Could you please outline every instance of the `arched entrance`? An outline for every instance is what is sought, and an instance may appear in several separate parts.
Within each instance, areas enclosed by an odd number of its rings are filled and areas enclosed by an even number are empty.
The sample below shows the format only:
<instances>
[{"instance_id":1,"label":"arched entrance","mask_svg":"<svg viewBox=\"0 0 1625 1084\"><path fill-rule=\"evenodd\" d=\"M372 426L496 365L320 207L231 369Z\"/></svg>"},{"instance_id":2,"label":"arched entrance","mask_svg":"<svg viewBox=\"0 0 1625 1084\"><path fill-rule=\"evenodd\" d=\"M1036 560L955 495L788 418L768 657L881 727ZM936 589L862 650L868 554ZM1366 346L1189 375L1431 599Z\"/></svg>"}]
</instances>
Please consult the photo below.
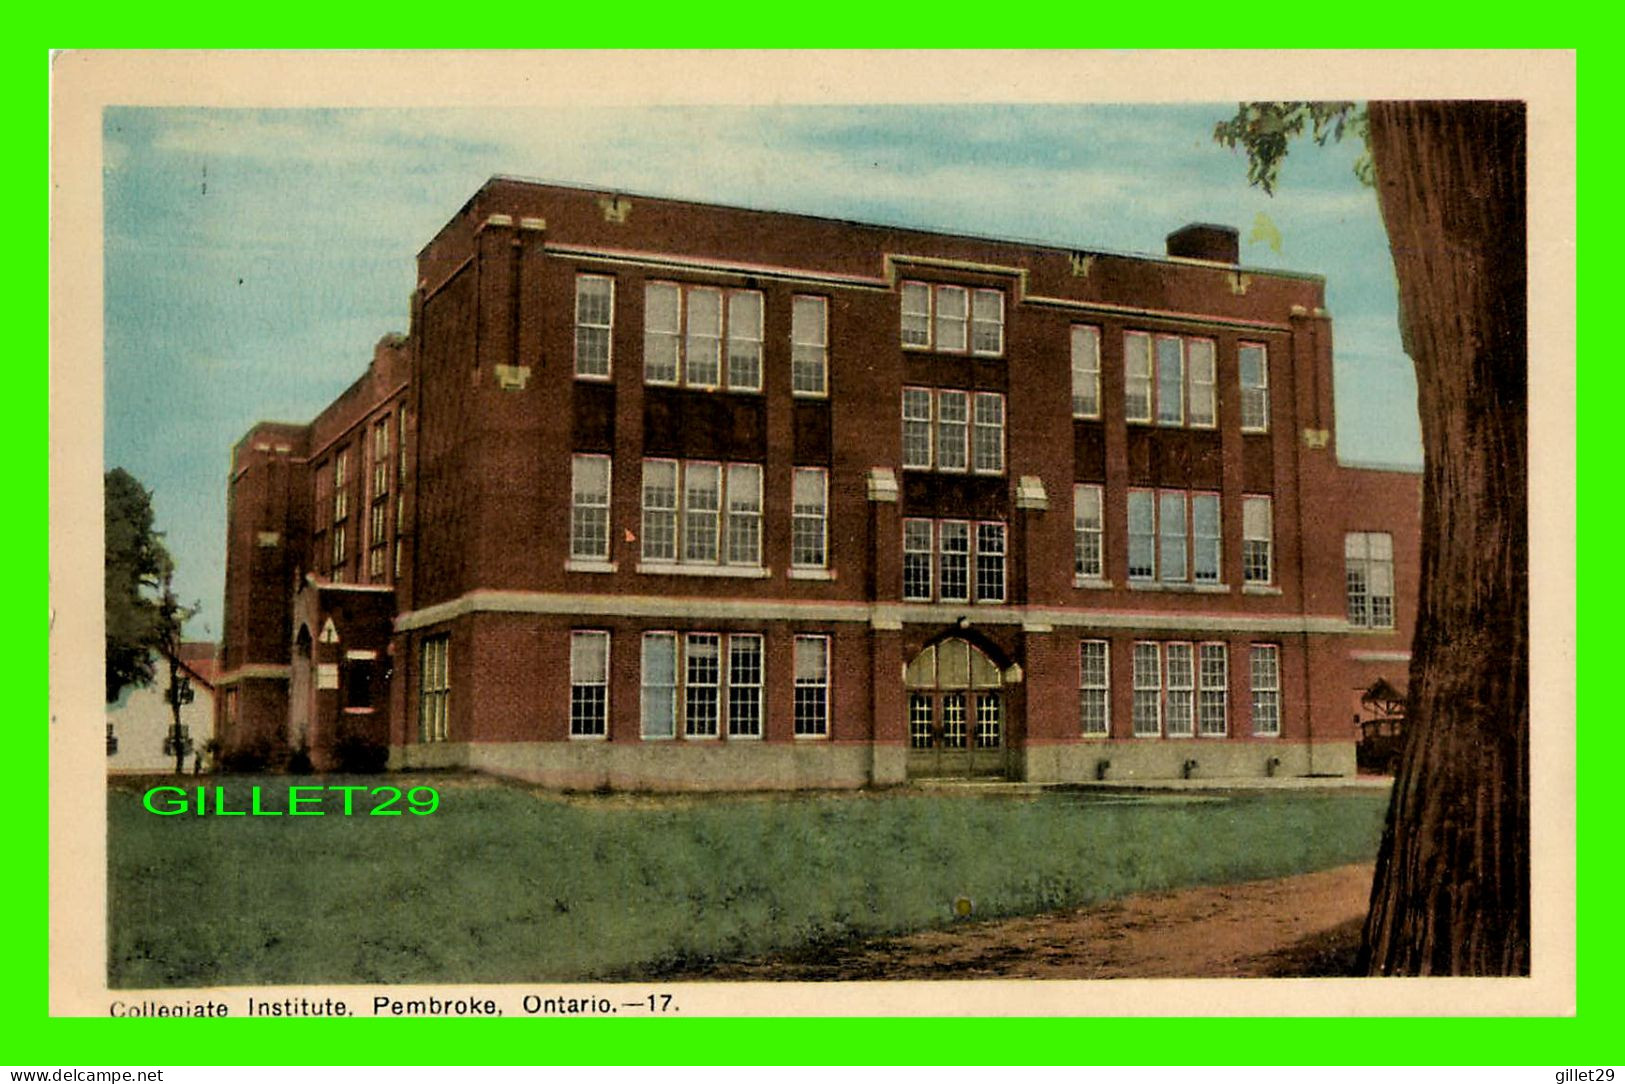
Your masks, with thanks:
<instances>
[{"instance_id":1,"label":"arched entrance","mask_svg":"<svg viewBox=\"0 0 1625 1084\"><path fill-rule=\"evenodd\" d=\"M907 768L910 777L952 777L1003 776L1007 774L1004 680L1000 669L987 654L964 638L948 638L924 648L907 667L904 678L907 700L909 746Z\"/></svg>"}]
</instances>

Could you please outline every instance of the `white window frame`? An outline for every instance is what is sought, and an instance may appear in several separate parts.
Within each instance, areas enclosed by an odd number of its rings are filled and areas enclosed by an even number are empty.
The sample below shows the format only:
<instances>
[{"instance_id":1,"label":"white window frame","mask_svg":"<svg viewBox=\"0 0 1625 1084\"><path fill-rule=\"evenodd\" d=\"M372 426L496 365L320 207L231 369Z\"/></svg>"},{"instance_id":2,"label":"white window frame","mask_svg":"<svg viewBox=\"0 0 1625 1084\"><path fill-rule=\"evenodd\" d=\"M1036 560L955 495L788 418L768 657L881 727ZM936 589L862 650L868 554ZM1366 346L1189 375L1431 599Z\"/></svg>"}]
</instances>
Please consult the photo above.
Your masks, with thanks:
<instances>
[{"instance_id":1,"label":"white window frame","mask_svg":"<svg viewBox=\"0 0 1625 1084\"><path fill-rule=\"evenodd\" d=\"M796 634L793 639L792 663L793 671L793 734L796 739L828 739L830 730L831 700L830 676L832 659L832 638L827 634ZM803 675L801 644L815 642L821 644L822 660L822 673ZM819 719L809 718L804 728L802 689L821 690L822 708Z\"/></svg>"},{"instance_id":2,"label":"white window frame","mask_svg":"<svg viewBox=\"0 0 1625 1084\"><path fill-rule=\"evenodd\" d=\"M1186 393L1187 372L1185 339L1180 335L1159 333L1154 338L1154 368L1153 385L1155 392L1154 414L1157 426L1165 428L1179 428L1187 426ZM1173 343L1177 348L1177 389L1173 397L1177 408L1177 416L1170 410L1165 393L1165 367L1170 359L1165 359L1162 349L1164 343Z\"/></svg>"},{"instance_id":3,"label":"white window frame","mask_svg":"<svg viewBox=\"0 0 1625 1084\"><path fill-rule=\"evenodd\" d=\"M970 353L971 307L970 292L966 287L947 284L935 284L932 289L933 301L933 316L932 323L933 347L939 352L961 354ZM956 299L955 303L959 309L959 316L952 313L944 314L944 302L951 298ZM944 331L952 332L957 331L960 341L956 346L943 345L946 337Z\"/></svg>"},{"instance_id":4,"label":"white window frame","mask_svg":"<svg viewBox=\"0 0 1625 1084\"><path fill-rule=\"evenodd\" d=\"M1189 491L1173 489L1158 489L1156 507L1158 583L1189 583L1192 574L1189 511ZM1173 577L1169 559L1172 555L1178 557L1180 575ZM1172 504L1177 504L1178 515L1169 516Z\"/></svg>"},{"instance_id":5,"label":"white window frame","mask_svg":"<svg viewBox=\"0 0 1625 1084\"><path fill-rule=\"evenodd\" d=\"M764 480L762 465L753 463L727 463L722 472L724 526L722 544L718 554L720 563L736 566L758 567L762 565ZM746 482L754 478L754 503L744 503L737 497L741 488L753 488ZM747 550L735 547L746 539L750 542Z\"/></svg>"},{"instance_id":6,"label":"white window frame","mask_svg":"<svg viewBox=\"0 0 1625 1084\"><path fill-rule=\"evenodd\" d=\"M1084 419L1099 419L1102 415L1101 373L1101 328L1095 325L1073 324L1071 332L1072 417Z\"/></svg>"},{"instance_id":7,"label":"white window frame","mask_svg":"<svg viewBox=\"0 0 1625 1084\"><path fill-rule=\"evenodd\" d=\"M924 518L905 518L903 522L902 533L903 539L902 598L907 601L930 601L935 597L936 577L935 540L936 536L935 521ZM911 594L909 572L911 563L916 570L923 566L925 586L923 594L916 591Z\"/></svg>"},{"instance_id":8,"label":"white window frame","mask_svg":"<svg viewBox=\"0 0 1625 1084\"><path fill-rule=\"evenodd\" d=\"M1250 645L1249 668L1252 705L1252 729L1255 737L1279 737L1281 730L1281 701L1279 645L1255 643Z\"/></svg>"},{"instance_id":9,"label":"white window frame","mask_svg":"<svg viewBox=\"0 0 1625 1084\"><path fill-rule=\"evenodd\" d=\"M1195 644L1187 641L1163 641L1158 645L1162 654L1163 702L1163 727L1165 735L1171 739L1190 739L1196 735L1196 708L1197 656Z\"/></svg>"},{"instance_id":10,"label":"white window frame","mask_svg":"<svg viewBox=\"0 0 1625 1084\"><path fill-rule=\"evenodd\" d=\"M681 383L683 368L683 293L680 285L673 282L652 280L645 283L644 293L643 364L643 380L646 385L677 386ZM651 317L655 309L653 300L656 295L669 293L674 298L673 313L675 320L673 327L651 327ZM659 376L651 375L651 358L659 356L662 362ZM658 342L663 345L659 351L651 350L651 345ZM665 371L668 361L670 368L669 376Z\"/></svg>"},{"instance_id":11,"label":"white window frame","mask_svg":"<svg viewBox=\"0 0 1625 1084\"><path fill-rule=\"evenodd\" d=\"M791 380L792 396L822 398L828 395L828 298L816 295L794 295L792 299L791 352ZM799 319L800 314L814 306L817 310L816 321L817 340L805 337L798 338L798 334L807 330L805 323ZM818 378L816 387L803 378L810 366L815 366Z\"/></svg>"},{"instance_id":12,"label":"white window frame","mask_svg":"<svg viewBox=\"0 0 1625 1084\"><path fill-rule=\"evenodd\" d=\"M688 632L683 636L678 669L682 723L681 734L685 741L717 741L724 732L724 691L727 657L722 634L707 632ZM710 680L696 673L696 663L705 658L709 651Z\"/></svg>"},{"instance_id":13,"label":"white window frame","mask_svg":"<svg viewBox=\"0 0 1625 1084\"><path fill-rule=\"evenodd\" d=\"M975 392L971 402L971 427L972 431L970 455L972 473L986 475L1002 475L1005 471L1005 442L1006 419L1004 394L995 392ZM996 417L992 417L992 411L996 411Z\"/></svg>"},{"instance_id":14,"label":"white window frame","mask_svg":"<svg viewBox=\"0 0 1625 1084\"><path fill-rule=\"evenodd\" d=\"M1190 337L1185 340L1185 370L1187 403L1186 416L1188 427L1198 429L1213 429L1217 427L1218 407L1217 384L1217 343L1210 338ZM1206 380L1198 380L1198 346L1205 357ZM1205 404L1205 416L1199 421L1198 404Z\"/></svg>"},{"instance_id":15,"label":"white window frame","mask_svg":"<svg viewBox=\"0 0 1625 1084\"><path fill-rule=\"evenodd\" d=\"M1223 527L1222 496L1216 492L1195 490L1188 493L1190 532L1190 550L1189 571L1192 584L1217 585L1223 583ZM1210 505L1213 511L1213 529L1210 535L1201 534L1198 509L1204 505ZM1204 549L1210 551L1211 563L1211 574L1204 574L1201 568Z\"/></svg>"},{"instance_id":16,"label":"white window frame","mask_svg":"<svg viewBox=\"0 0 1625 1084\"><path fill-rule=\"evenodd\" d=\"M1005 291L997 288L970 287L954 284L904 280L899 285L900 343L904 350L921 350L984 357L1003 357L1005 352ZM976 332L990 328L996 330L997 346L992 349L976 347ZM961 303L962 315L944 315L944 299L957 298ZM944 344L950 338L943 333L956 328L962 340L958 345ZM911 319L916 322L912 329L909 323Z\"/></svg>"},{"instance_id":17,"label":"white window frame","mask_svg":"<svg viewBox=\"0 0 1625 1084\"><path fill-rule=\"evenodd\" d=\"M1126 525L1128 544L1128 579L1133 582L1154 583L1158 580L1160 539L1157 526L1158 497L1156 489L1136 487L1128 490ZM1135 507L1137 498L1143 501L1149 509L1149 530L1135 532ZM1134 562L1137 541L1143 546L1149 546L1150 566L1147 571L1142 564L1138 571Z\"/></svg>"},{"instance_id":18,"label":"white window frame","mask_svg":"<svg viewBox=\"0 0 1625 1084\"><path fill-rule=\"evenodd\" d=\"M972 291L970 301L970 351L973 355L988 357L1002 357L1004 353L1004 290L977 288ZM992 327L997 342L992 349L977 347L977 331ZM979 314L981 303L992 300L993 309L991 316Z\"/></svg>"},{"instance_id":19,"label":"white window frame","mask_svg":"<svg viewBox=\"0 0 1625 1084\"><path fill-rule=\"evenodd\" d=\"M1243 533L1242 554L1243 584L1248 585L1269 585L1274 583L1273 520L1273 498L1268 495L1243 495ZM1262 553L1263 577L1254 574L1258 563L1254 558ZM1261 526L1256 522L1259 514L1263 520ZM1252 514L1256 508L1262 511L1256 514Z\"/></svg>"},{"instance_id":20,"label":"white window frame","mask_svg":"<svg viewBox=\"0 0 1625 1084\"><path fill-rule=\"evenodd\" d=\"M904 470L931 470L935 462L935 397L931 388L903 387L901 400L902 422L902 466ZM910 425L914 426L915 446L919 443L918 436L923 431L925 446L925 456L922 462L917 454L911 458ZM923 417L919 412L922 405L924 410Z\"/></svg>"},{"instance_id":21,"label":"white window frame","mask_svg":"<svg viewBox=\"0 0 1625 1084\"><path fill-rule=\"evenodd\" d=\"M419 740L423 743L446 742L449 735L449 702L451 687L449 676L449 632L423 638L419 646Z\"/></svg>"},{"instance_id":22,"label":"white window frame","mask_svg":"<svg viewBox=\"0 0 1625 1084\"><path fill-rule=\"evenodd\" d=\"M975 601L979 604L1004 604L1008 598L1008 532L1005 524L997 521L983 521L975 524L974 546L975 584ZM997 596L992 593L992 578L988 571L997 568ZM996 538L997 550L993 551L990 543Z\"/></svg>"},{"instance_id":23,"label":"white window frame","mask_svg":"<svg viewBox=\"0 0 1625 1084\"><path fill-rule=\"evenodd\" d=\"M1105 577L1104 487L1097 483L1074 484L1074 577L1087 580L1103 581ZM1094 552L1092 567L1085 554L1092 539ZM1088 513L1092 497L1093 515Z\"/></svg>"},{"instance_id":24,"label":"white window frame","mask_svg":"<svg viewBox=\"0 0 1625 1084\"><path fill-rule=\"evenodd\" d=\"M680 646L681 638L676 632L668 630L651 630L643 633L641 640L640 663L640 739L647 741L666 741L675 740L679 731L680 694L682 666ZM671 685L653 683L650 679L650 645L659 641L669 642L671 655ZM651 732L651 690L669 690L670 700L669 730Z\"/></svg>"},{"instance_id":25,"label":"white window frame","mask_svg":"<svg viewBox=\"0 0 1625 1084\"><path fill-rule=\"evenodd\" d=\"M1110 736L1110 642L1105 640L1081 640L1079 647L1079 718L1080 732L1084 737L1103 738ZM1099 680L1091 679L1091 661L1089 657L1095 648L1099 649ZM1098 695L1099 720L1092 719L1092 707Z\"/></svg>"},{"instance_id":26,"label":"white window frame","mask_svg":"<svg viewBox=\"0 0 1625 1084\"><path fill-rule=\"evenodd\" d=\"M606 455L581 453L572 455L571 493L570 553L571 559L608 561L610 553L610 513L613 489L613 466L611 457ZM601 503L591 502L592 495L583 491L582 469L589 463L602 464L604 483ZM595 549L584 548L583 517L590 514L602 516L602 543Z\"/></svg>"},{"instance_id":27,"label":"white window frame","mask_svg":"<svg viewBox=\"0 0 1625 1084\"><path fill-rule=\"evenodd\" d=\"M974 523L962 520L941 520L936 523L937 561L936 583L941 602L967 603L973 600L975 585L975 570L973 557ZM949 577L946 570L950 553L946 548L946 541L951 529L954 534L963 533L964 548L951 551L953 556L962 561L963 570L959 577L964 583L964 595L949 596L946 592Z\"/></svg>"},{"instance_id":28,"label":"white window frame","mask_svg":"<svg viewBox=\"0 0 1625 1084\"><path fill-rule=\"evenodd\" d=\"M811 568L820 569L828 567L828 471L820 467L795 467L792 472L791 498L792 502L791 563L792 568ZM816 503L803 503L799 491L802 481L816 478ZM816 554L811 553L802 545L806 540L816 537Z\"/></svg>"},{"instance_id":29,"label":"white window frame","mask_svg":"<svg viewBox=\"0 0 1625 1084\"><path fill-rule=\"evenodd\" d=\"M763 569L762 515L765 478L760 464L660 458L642 459L643 477L640 488L642 536L641 560L644 565L705 569ZM676 486L672 505L651 505L648 481L652 467L669 470ZM692 478L695 470L716 472L716 508L694 508ZM692 556L693 531L703 520L716 542L711 558ZM749 476L755 479L755 504L734 506L735 479ZM732 546L746 526L755 541L754 552L744 559L737 558ZM665 533L655 525L669 525L671 540L670 552L650 549L652 542Z\"/></svg>"},{"instance_id":30,"label":"white window frame","mask_svg":"<svg viewBox=\"0 0 1625 1084\"><path fill-rule=\"evenodd\" d=\"M1197 648L1197 736L1204 738L1225 738L1228 734L1228 690L1229 678L1227 645L1220 641L1201 642ZM1217 659L1216 668L1209 664ZM1216 716L1217 724L1212 723Z\"/></svg>"},{"instance_id":31,"label":"white window frame","mask_svg":"<svg viewBox=\"0 0 1625 1084\"><path fill-rule=\"evenodd\" d=\"M728 740L760 740L763 735L764 720L765 648L763 635L751 633L734 633L727 636L725 671L723 677L726 689L725 713L726 717L725 733ZM744 680L735 665L736 650L748 644L754 644L754 680ZM753 701L754 730L738 730L743 714L739 709L746 699Z\"/></svg>"},{"instance_id":32,"label":"white window frame","mask_svg":"<svg viewBox=\"0 0 1625 1084\"><path fill-rule=\"evenodd\" d=\"M934 393L937 420L935 469L941 472L956 473L970 473L971 396L969 392L955 389L936 389ZM948 406L949 402L959 404L958 417L950 419ZM950 447L954 462L950 465Z\"/></svg>"},{"instance_id":33,"label":"white window frame","mask_svg":"<svg viewBox=\"0 0 1625 1084\"><path fill-rule=\"evenodd\" d=\"M611 637L608 630L571 630L569 663L571 692L569 715L570 737L575 740L607 740L610 697L610 665ZM602 673L596 676L582 673L576 648L578 643L586 643L589 639L602 644ZM597 699L590 704L584 703L579 690L602 689ZM590 707L596 718L588 718L586 708Z\"/></svg>"},{"instance_id":34,"label":"white window frame","mask_svg":"<svg viewBox=\"0 0 1625 1084\"><path fill-rule=\"evenodd\" d=\"M749 290L729 290L725 296L725 332L721 375L727 389L734 392L761 392L764 381L765 351L765 311L766 299L761 291ZM735 353L744 358L753 354L754 380L735 379ZM740 299L754 299L755 313L754 329L739 310L744 307Z\"/></svg>"},{"instance_id":35,"label":"white window frame","mask_svg":"<svg viewBox=\"0 0 1625 1084\"><path fill-rule=\"evenodd\" d=\"M1132 696L1132 737L1145 739L1162 737L1163 677L1163 657L1160 643L1152 641L1135 641L1131 658ZM1146 726L1142 705L1149 705L1153 710L1150 728ZM1141 664L1146 658L1154 662L1154 673L1147 673ZM1141 694L1152 694L1148 697Z\"/></svg>"},{"instance_id":36,"label":"white window frame","mask_svg":"<svg viewBox=\"0 0 1625 1084\"><path fill-rule=\"evenodd\" d=\"M679 382L685 386L706 390L715 390L723 385L723 345L726 335L726 304L724 290L714 286L685 284L681 290L682 343L679 367ZM714 305L715 320L711 326L706 326L696 311L696 302L702 300L708 305Z\"/></svg>"},{"instance_id":37,"label":"white window frame","mask_svg":"<svg viewBox=\"0 0 1625 1084\"><path fill-rule=\"evenodd\" d=\"M1157 415L1156 396L1157 370L1153 337L1149 332L1125 331L1123 335L1124 351L1124 416L1127 424L1152 424ZM1135 372L1136 363L1143 363L1143 372ZM1138 407L1139 396L1143 398L1143 410Z\"/></svg>"},{"instance_id":38,"label":"white window frame","mask_svg":"<svg viewBox=\"0 0 1625 1084\"><path fill-rule=\"evenodd\" d=\"M591 274L577 274L576 279L574 366L576 379L608 381L613 378L613 331L615 304L615 279L611 276ZM608 309L606 323L593 322L583 318L584 285L590 283L608 283ZM604 344L603 372L583 370L582 331L602 332Z\"/></svg>"},{"instance_id":39,"label":"white window frame","mask_svg":"<svg viewBox=\"0 0 1625 1084\"><path fill-rule=\"evenodd\" d=\"M1256 342L1240 342L1238 346L1238 380L1240 388L1241 412L1241 432L1268 433L1270 426L1269 379L1268 351L1265 344ZM1242 362L1243 357L1249 350L1256 350L1259 358L1259 381L1253 384L1246 383Z\"/></svg>"},{"instance_id":40,"label":"white window frame","mask_svg":"<svg viewBox=\"0 0 1625 1084\"><path fill-rule=\"evenodd\" d=\"M644 334L644 381L646 385L691 387L702 390L723 390L735 393L760 393L763 381L765 314L766 296L759 290L730 290L712 284L651 280L645 283ZM732 354L735 343L755 345L757 356L754 384L736 384L732 382ZM651 328L650 315L653 310L650 300L656 292L674 292L676 328ZM757 326L743 334L736 334L733 324L736 298L748 294L756 299ZM692 300L695 295L716 298L717 322L715 328L697 328L692 321ZM670 354L672 372L669 378L663 373L657 377L650 376L651 345L657 335L664 345L661 352ZM699 351L715 354L715 369L708 376L695 377L693 361Z\"/></svg>"},{"instance_id":41,"label":"white window frame","mask_svg":"<svg viewBox=\"0 0 1625 1084\"><path fill-rule=\"evenodd\" d=\"M1382 531L1353 531L1345 533L1345 583L1348 622L1355 627L1377 629L1392 629L1397 627L1395 576L1392 535ZM1358 594L1355 590L1355 579L1357 574L1364 588ZM1386 579L1386 592L1378 591L1377 582ZM1377 554L1378 549L1385 551L1385 555Z\"/></svg>"}]
</instances>

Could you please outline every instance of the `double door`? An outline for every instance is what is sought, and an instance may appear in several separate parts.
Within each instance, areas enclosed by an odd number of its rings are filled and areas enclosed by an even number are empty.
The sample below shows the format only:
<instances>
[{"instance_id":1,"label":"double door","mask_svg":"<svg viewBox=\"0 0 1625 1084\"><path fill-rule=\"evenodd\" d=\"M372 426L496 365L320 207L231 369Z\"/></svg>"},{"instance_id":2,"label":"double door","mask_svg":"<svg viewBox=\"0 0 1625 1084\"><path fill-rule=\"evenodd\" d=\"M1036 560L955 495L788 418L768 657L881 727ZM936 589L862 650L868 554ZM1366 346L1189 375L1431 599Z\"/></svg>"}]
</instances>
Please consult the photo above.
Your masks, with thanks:
<instances>
[{"instance_id":1,"label":"double door","mask_svg":"<svg viewBox=\"0 0 1625 1084\"><path fill-rule=\"evenodd\" d=\"M908 692L909 753L907 770L912 777L967 777L1005 776L1004 707L1000 689L966 690Z\"/></svg>"}]
</instances>

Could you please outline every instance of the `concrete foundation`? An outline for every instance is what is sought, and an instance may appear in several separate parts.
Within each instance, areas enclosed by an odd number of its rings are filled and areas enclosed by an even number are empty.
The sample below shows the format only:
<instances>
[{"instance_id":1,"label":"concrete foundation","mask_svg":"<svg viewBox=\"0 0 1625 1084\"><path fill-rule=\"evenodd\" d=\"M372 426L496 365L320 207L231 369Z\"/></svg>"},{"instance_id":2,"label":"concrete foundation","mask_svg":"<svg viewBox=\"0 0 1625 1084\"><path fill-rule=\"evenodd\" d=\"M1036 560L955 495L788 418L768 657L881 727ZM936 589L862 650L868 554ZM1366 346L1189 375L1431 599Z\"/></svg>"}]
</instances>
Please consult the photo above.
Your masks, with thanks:
<instances>
[{"instance_id":1,"label":"concrete foundation","mask_svg":"<svg viewBox=\"0 0 1625 1084\"><path fill-rule=\"evenodd\" d=\"M1348 776L1355 775L1355 752L1353 742L1314 743L1207 740L1173 741L1168 740L1108 741L1028 747L1018 753L1017 764L1022 780L1039 783L1151 780L1189 778L1195 780L1237 778L1285 777L1315 775ZM1186 761L1196 761L1187 774Z\"/></svg>"}]
</instances>

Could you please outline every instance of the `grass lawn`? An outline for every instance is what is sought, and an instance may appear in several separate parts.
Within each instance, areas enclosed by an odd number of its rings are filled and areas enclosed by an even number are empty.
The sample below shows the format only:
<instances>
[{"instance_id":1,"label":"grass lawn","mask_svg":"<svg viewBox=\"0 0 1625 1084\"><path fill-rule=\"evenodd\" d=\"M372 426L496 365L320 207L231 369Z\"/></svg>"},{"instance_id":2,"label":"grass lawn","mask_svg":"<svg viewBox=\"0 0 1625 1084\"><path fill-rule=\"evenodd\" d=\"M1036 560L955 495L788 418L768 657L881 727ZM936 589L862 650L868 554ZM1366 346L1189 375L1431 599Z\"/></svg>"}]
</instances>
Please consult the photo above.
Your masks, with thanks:
<instances>
[{"instance_id":1,"label":"grass lawn","mask_svg":"<svg viewBox=\"0 0 1625 1084\"><path fill-rule=\"evenodd\" d=\"M969 897L979 918L1016 915L1094 903L1132 892L1287 875L1375 857L1387 792L1335 791L1133 795L1087 792L984 796L907 791L783 796L561 796L464 775L308 780L298 783L431 784L442 794L438 812L423 817L158 817L142 810L138 790L120 784L109 792L109 982L116 987L305 983L503 982L635 978L854 937L903 932L951 923L955 898ZM226 777L227 795L238 809L255 782L283 809L288 778Z\"/></svg>"}]
</instances>

